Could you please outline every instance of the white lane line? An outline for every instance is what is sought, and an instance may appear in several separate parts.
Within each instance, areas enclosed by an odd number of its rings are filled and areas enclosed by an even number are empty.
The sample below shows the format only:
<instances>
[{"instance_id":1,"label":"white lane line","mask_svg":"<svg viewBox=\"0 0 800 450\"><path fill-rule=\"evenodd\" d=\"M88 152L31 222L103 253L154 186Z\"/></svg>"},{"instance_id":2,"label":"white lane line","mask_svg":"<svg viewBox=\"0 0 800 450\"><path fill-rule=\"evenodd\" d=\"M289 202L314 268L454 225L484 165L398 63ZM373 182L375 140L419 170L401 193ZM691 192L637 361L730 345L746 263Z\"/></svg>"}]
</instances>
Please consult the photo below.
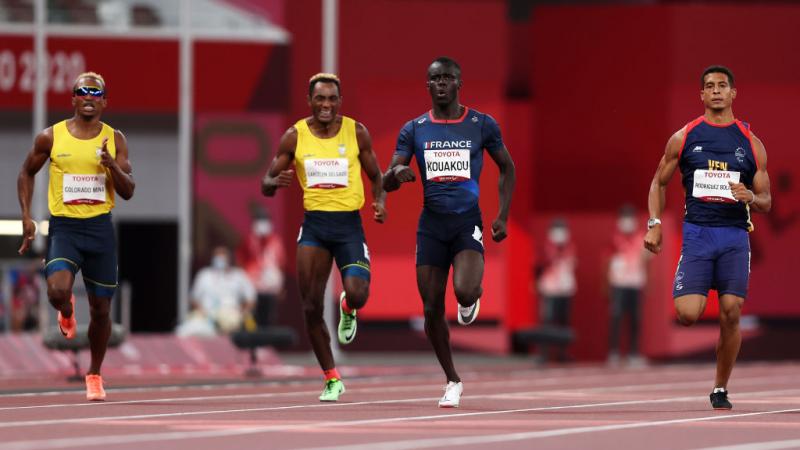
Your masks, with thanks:
<instances>
[{"instance_id":1,"label":"white lane line","mask_svg":"<svg viewBox=\"0 0 800 450\"><path fill-rule=\"evenodd\" d=\"M462 445L489 444L564 436L598 432L662 426L737 418L786 413L800 412L800 408L746 413L708 416L692 418L631 423L623 424L566 428L542 431L498 434L463 437L423 439L339 446L306 448L303 450L404 450ZM729 450L733 450L733 447L720 447ZM758 450L765 450L767 447L759 447ZM754 448L746 447L747 450L757 450ZM787 448L791 447L768 447L769 448ZM736 447L735 450L745 450Z\"/></svg>"},{"instance_id":2,"label":"white lane line","mask_svg":"<svg viewBox=\"0 0 800 450\"><path fill-rule=\"evenodd\" d=\"M772 450L793 449L800 448L800 439L794 439L788 440L762 442L757 442L725 446L721 446L699 448L695 450Z\"/></svg>"},{"instance_id":3,"label":"white lane line","mask_svg":"<svg viewBox=\"0 0 800 450\"><path fill-rule=\"evenodd\" d=\"M0 412L32 409L70 407L109 407L114 405L137 404L144 404L164 402L192 401L226 400L282 397L314 395L317 391L295 391L291 392L202 396L99 402L91 402L69 403L21 406L0 407ZM488 387L529 385L530 387L557 385L570 381L577 383L593 383L599 381L611 381L608 373L593 374L576 376L576 381L560 376L552 376L545 378L527 378L514 380L490 381L468 381L467 385L471 388L476 385ZM367 388L354 388L351 392L367 393L372 392L416 390L420 388L431 387L430 382L423 385L416 385L393 387ZM690 381L686 382L645 385L625 385L622 390L634 389L638 386L646 388L677 387L684 386L688 387L697 385L705 382L699 381ZM382 376L377 378L354 380L359 384L369 384L387 382ZM133 388L135 389L106 390L110 394L117 392L149 392L153 391L146 388ZM764 377L750 379L744 378L736 381L744 384L752 380L756 382L764 382ZM780 382L785 378L790 381L794 381L794 377L776 376L769 379L775 382ZM169 389L156 389L155 392L172 392L182 390L171 386ZM610 387L579 388L584 392L596 389L613 389ZM659 373L644 378L655 378L662 379L665 374ZM208 385L203 387L199 390L212 390L218 386ZM82 396L81 391L70 391L66 393ZM404 377L403 382L417 379ZM268 387L287 386L279 384L272 384ZM424 377L420 376L419 379L430 379L430 376ZM245 387L260 387L256 385L245 385ZM315 381L302 384L319 384ZM238 385L226 385L226 388L235 387ZM542 373L533 371L534 376ZM532 374L520 373L520 376Z\"/></svg>"},{"instance_id":4,"label":"white lane line","mask_svg":"<svg viewBox=\"0 0 800 450\"><path fill-rule=\"evenodd\" d=\"M563 380L565 376L580 379L588 375L603 375L607 378L625 377L635 373L642 377L662 377L666 375L693 374L698 374L698 367L678 364L652 367L640 374L635 371L616 370L611 372L603 366L583 366L562 368L534 369L515 369L501 374L515 378L545 376ZM124 388L106 388L107 393L174 392L189 390L214 390L267 387L276 386L299 386L320 383L315 379L303 379L301 380L281 380L256 383L252 382L195 385L147 386ZM360 377L353 376L352 380L362 383L376 383L390 381L428 379L434 377L441 378L440 372L425 373L384 375ZM82 390L76 389L64 390L32 392L0 393L0 399L22 397L35 397L80 394ZM464 378L475 378L488 377L498 373L498 371L462 371Z\"/></svg>"},{"instance_id":5,"label":"white lane line","mask_svg":"<svg viewBox=\"0 0 800 450\"><path fill-rule=\"evenodd\" d=\"M311 422L302 424L249 427L221 430L113 435L105 436L34 440L13 441L0 444L0 450L26 450L97 446L106 446L110 444L124 444L140 442L152 442L248 435L264 433L309 430L317 430L322 427L333 427L358 426L427 420L447 420L464 417L488 416L526 412L547 411L676 402L697 400L696 396L596 403L460 413L430 415L344 421ZM742 417L800 411L800 408L785 410L710 416L699 418L652 422L642 422L604 426L571 428L525 433L490 435L481 437L495 439L486 442L499 442L574 434L589 432L663 425L737 417ZM476 443L475 438L441 438L440 440L432 439L386 442L386 449L395 449L390 446L408 442L410 446L397 448L418 448L445 445L458 445ZM800 392L800 389L789 390L740 393L739 396L751 396L778 395ZM407 401L419 401L428 399L404 399L396 400L357 403L362 404L396 403ZM380 442L362 447L358 445L339 447L343 449L350 448L379 449ZM353 404L332 404L327 407L355 405ZM178 413L172 415L189 415L193 413ZM294 407L281 407L282 410Z\"/></svg>"}]
</instances>

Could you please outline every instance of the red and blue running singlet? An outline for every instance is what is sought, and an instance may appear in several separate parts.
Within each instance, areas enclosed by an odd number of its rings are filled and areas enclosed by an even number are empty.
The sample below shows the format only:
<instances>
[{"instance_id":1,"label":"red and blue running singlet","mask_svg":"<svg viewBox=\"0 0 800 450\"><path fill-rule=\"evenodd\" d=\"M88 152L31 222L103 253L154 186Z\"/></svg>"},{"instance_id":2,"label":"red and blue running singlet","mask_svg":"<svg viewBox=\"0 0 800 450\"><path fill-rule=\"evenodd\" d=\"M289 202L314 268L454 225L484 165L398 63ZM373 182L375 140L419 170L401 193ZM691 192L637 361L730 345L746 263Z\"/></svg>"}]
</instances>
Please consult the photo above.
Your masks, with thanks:
<instances>
[{"instance_id":1,"label":"red and blue running singlet","mask_svg":"<svg viewBox=\"0 0 800 450\"><path fill-rule=\"evenodd\" d=\"M738 120L722 125L712 124L701 116L686 125L685 138L680 151L679 163L686 200L685 221L696 225L716 227L737 227L752 231L749 206L732 198L728 181L744 183L750 190L758 167L754 151L749 125Z\"/></svg>"},{"instance_id":2,"label":"red and blue running singlet","mask_svg":"<svg viewBox=\"0 0 800 450\"><path fill-rule=\"evenodd\" d=\"M479 179L483 163L483 149L491 152L498 151L504 147L499 126L491 116L466 107L464 113L458 119L446 120L436 120L430 111L406 123L401 130L398 138L395 155L412 156L416 158L424 190L424 207L434 212L448 214L458 214L478 208Z\"/></svg>"}]
</instances>

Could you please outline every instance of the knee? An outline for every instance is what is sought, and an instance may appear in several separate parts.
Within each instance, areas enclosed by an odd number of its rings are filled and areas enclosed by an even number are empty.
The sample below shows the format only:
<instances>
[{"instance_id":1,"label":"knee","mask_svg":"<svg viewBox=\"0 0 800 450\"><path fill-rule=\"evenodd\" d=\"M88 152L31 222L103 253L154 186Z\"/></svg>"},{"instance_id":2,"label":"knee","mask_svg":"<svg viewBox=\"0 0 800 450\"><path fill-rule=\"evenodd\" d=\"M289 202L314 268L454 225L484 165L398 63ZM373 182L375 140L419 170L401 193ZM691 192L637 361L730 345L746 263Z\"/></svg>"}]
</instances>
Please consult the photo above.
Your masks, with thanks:
<instances>
[{"instance_id":1,"label":"knee","mask_svg":"<svg viewBox=\"0 0 800 450\"><path fill-rule=\"evenodd\" d=\"M321 304L317 304L310 302L304 302L303 311L306 323L308 324L323 323L323 308Z\"/></svg>"},{"instance_id":2,"label":"knee","mask_svg":"<svg viewBox=\"0 0 800 450\"><path fill-rule=\"evenodd\" d=\"M49 300L60 303L64 302L69 301L72 294L71 290L67 288L50 285L48 285L47 293Z\"/></svg>"},{"instance_id":3,"label":"knee","mask_svg":"<svg viewBox=\"0 0 800 450\"><path fill-rule=\"evenodd\" d=\"M439 319L443 318L445 314L445 310L443 305L426 304L423 308L424 315L426 320L426 322L432 320Z\"/></svg>"},{"instance_id":4,"label":"knee","mask_svg":"<svg viewBox=\"0 0 800 450\"><path fill-rule=\"evenodd\" d=\"M458 285L454 285L454 292L456 297L459 304L463 306L471 306L476 303L482 293L481 285L474 285L470 286L462 284L460 285L456 284Z\"/></svg>"},{"instance_id":5,"label":"knee","mask_svg":"<svg viewBox=\"0 0 800 450\"><path fill-rule=\"evenodd\" d=\"M101 299L90 303L90 316L92 320L101 320L106 319L110 317L110 300Z\"/></svg>"},{"instance_id":6,"label":"knee","mask_svg":"<svg viewBox=\"0 0 800 450\"><path fill-rule=\"evenodd\" d=\"M696 323L699 318L700 314L687 313L687 312L678 310L677 314L680 324L687 327L692 325Z\"/></svg>"},{"instance_id":7,"label":"knee","mask_svg":"<svg viewBox=\"0 0 800 450\"><path fill-rule=\"evenodd\" d=\"M367 302L369 294L369 287L358 288L360 289L347 290L345 295L347 306L353 309L360 309L364 307Z\"/></svg>"},{"instance_id":8,"label":"knee","mask_svg":"<svg viewBox=\"0 0 800 450\"><path fill-rule=\"evenodd\" d=\"M733 330L738 328L740 320L740 312L737 310L733 311L729 311L721 310L719 320L721 328L729 330Z\"/></svg>"}]
</instances>

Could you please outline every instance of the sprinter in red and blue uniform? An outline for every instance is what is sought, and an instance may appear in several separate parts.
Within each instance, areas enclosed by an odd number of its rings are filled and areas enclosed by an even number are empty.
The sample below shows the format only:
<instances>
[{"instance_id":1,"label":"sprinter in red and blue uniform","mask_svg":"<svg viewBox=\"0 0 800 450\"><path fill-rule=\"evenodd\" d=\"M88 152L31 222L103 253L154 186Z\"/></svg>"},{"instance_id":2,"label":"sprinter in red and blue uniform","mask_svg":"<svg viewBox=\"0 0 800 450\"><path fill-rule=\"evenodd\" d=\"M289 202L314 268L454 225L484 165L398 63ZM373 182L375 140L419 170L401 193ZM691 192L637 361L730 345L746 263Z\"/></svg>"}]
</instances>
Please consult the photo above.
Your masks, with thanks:
<instances>
[{"instance_id":1,"label":"sprinter in red and blue uniform","mask_svg":"<svg viewBox=\"0 0 800 450\"><path fill-rule=\"evenodd\" d=\"M424 205L418 224L416 260L417 283L423 302L426 334L448 379L439 407L458 407L463 387L452 361L448 327L445 317L445 293L450 265L454 270L453 287L458 303L458 322L466 326L475 320L479 311L484 266L483 251L483 227L479 206L479 179L483 164L484 149L498 166L500 174L500 208L491 228L493 241L499 242L506 237L506 225L515 178L514 164L502 140L499 127L492 117L460 104L458 94L462 84L460 66L450 58L440 57L428 67L428 90L433 104L430 111L406 123L400 132L392 162L384 178L384 189L388 192L398 189L402 183L414 181L416 177L409 164L412 157L416 158L424 192Z\"/></svg>"},{"instance_id":2,"label":"sprinter in red and blue uniform","mask_svg":"<svg viewBox=\"0 0 800 450\"><path fill-rule=\"evenodd\" d=\"M701 96L705 109L704 115L688 123L670 138L651 185L648 200L650 218L644 246L654 253L660 252L662 237L660 218L664 208L666 187L676 168L680 168L685 194L685 211L681 256L674 278L673 295L678 318L686 326L693 325L704 312L709 289L716 289L719 295L720 326L715 383L710 398L713 409L732 409L727 396L727 386L741 343L739 320L743 303L747 295L750 267L750 249L748 233L754 229L749 215L754 211L767 212L771 209L770 183L766 168L767 158L763 143L752 133L748 124L734 118L731 105L736 96L733 73L724 66L711 66L704 71L701 78Z\"/></svg>"}]
</instances>

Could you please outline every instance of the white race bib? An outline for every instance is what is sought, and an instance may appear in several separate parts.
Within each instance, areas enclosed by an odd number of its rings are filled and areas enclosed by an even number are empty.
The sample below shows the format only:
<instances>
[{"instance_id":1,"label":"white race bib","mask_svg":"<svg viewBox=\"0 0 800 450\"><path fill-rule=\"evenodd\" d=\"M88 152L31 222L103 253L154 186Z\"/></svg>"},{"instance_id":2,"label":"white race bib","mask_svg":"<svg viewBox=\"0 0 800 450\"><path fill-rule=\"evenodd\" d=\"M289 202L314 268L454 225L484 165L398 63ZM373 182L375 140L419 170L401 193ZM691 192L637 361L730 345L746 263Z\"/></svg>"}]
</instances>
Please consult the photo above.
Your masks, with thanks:
<instances>
[{"instance_id":1,"label":"white race bib","mask_svg":"<svg viewBox=\"0 0 800 450\"><path fill-rule=\"evenodd\" d=\"M470 179L470 150L466 149L450 149L446 150L425 150L424 154L427 180L438 182L449 182L466 181Z\"/></svg>"},{"instance_id":2,"label":"white race bib","mask_svg":"<svg viewBox=\"0 0 800 450\"><path fill-rule=\"evenodd\" d=\"M308 159L304 160L306 179L307 188L331 189L348 187L348 160L345 158L333 158L331 159Z\"/></svg>"},{"instance_id":3,"label":"white race bib","mask_svg":"<svg viewBox=\"0 0 800 450\"><path fill-rule=\"evenodd\" d=\"M63 203L67 205L82 204L101 204L106 202L106 178L105 174L63 174L63 191L62 193Z\"/></svg>"},{"instance_id":4,"label":"white race bib","mask_svg":"<svg viewBox=\"0 0 800 450\"><path fill-rule=\"evenodd\" d=\"M736 171L706 170L697 169L694 173L694 180L692 196L707 202L716 202L735 203L736 201L731 192L729 182L739 183L740 173Z\"/></svg>"}]
</instances>

